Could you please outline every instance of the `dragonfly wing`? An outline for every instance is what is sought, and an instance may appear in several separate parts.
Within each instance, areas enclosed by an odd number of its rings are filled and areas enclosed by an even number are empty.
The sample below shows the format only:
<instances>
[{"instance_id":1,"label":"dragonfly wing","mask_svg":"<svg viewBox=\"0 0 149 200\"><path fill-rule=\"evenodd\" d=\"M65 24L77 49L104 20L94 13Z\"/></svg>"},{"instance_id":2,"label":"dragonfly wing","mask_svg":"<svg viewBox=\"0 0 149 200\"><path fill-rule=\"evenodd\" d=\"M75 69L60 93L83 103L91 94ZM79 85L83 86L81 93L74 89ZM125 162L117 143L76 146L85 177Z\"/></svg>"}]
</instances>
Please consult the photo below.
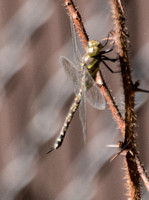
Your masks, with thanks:
<instances>
[{"instance_id":1,"label":"dragonfly wing","mask_svg":"<svg viewBox=\"0 0 149 200\"><path fill-rule=\"evenodd\" d=\"M85 96L85 92L83 92L82 95L82 97L79 109L79 116L81 121L83 133L84 142L86 143L86 103Z\"/></svg>"},{"instance_id":2,"label":"dragonfly wing","mask_svg":"<svg viewBox=\"0 0 149 200\"><path fill-rule=\"evenodd\" d=\"M74 24L72 19L70 15L70 24L72 36L72 42L74 49L74 53L78 61L80 60L81 56L80 49L79 51L80 47L79 43L78 34L76 32Z\"/></svg>"},{"instance_id":3,"label":"dragonfly wing","mask_svg":"<svg viewBox=\"0 0 149 200\"><path fill-rule=\"evenodd\" d=\"M96 84L95 86L96 82L91 88L87 90L86 94L86 98L89 104L93 107L100 110L104 110L105 108L105 100L102 94L101 93L101 92L97 85Z\"/></svg>"},{"instance_id":4,"label":"dragonfly wing","mask_svg":"<svg viewBox=\"0 0 149 200\"><path fill-rule=\"evenodd\" d=\"M81 86L81 82L82 74L81 67L80 70L78 70L78 66L77 66L67 58L63 56L60 57L60 62L64 69L67 77L72 81L74 88L75 93L76 95L79 91Z\"/></svg>"},{"instance_id":5,"label":"dragonfly wing","mask_svg":"<svg viewBox=\"0 0 149 200\"><path fill-rule=\"evenodd\" d=\"M86 93L86 98L89 104L93 107L97 109L101 110L105 109L105 100L102 94L100 89L97 85L96 83L87 70L86 71L86 88L87 86Z\"/></svg>"}]
</instances>

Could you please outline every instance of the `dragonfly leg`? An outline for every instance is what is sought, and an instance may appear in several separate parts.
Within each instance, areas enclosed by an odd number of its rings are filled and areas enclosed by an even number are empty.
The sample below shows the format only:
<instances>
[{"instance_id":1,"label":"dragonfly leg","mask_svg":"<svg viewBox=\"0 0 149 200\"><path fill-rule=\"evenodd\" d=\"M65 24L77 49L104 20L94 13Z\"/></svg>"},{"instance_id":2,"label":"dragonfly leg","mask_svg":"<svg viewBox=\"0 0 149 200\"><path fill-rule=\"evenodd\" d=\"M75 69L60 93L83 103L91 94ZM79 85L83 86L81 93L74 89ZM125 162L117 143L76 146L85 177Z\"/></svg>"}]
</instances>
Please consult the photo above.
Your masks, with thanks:
<instances>
[{"instance_id":1,"label":"dragonfly leg","mask_svg":"<svg viewBox=\"0 0 149 200\"><path fill-rule=\"evenodd\" d=\"M112 47L111 48L100 52L101 55L104 54L108 53L114 50L115 46L113 41Z\"/></svg>"},{"instance_id":2,"label":"dragonfly leg","mask_svg":"<svg viewBox=\"0 0 149 200\"><path fill-rule=\"evenodd\" d=\"M115 62L119 60L118 56L117 58L110 58L106 56L102 55L101 58L101 60L105 60L113 62Z\"/></svg>"},{"instance_id":3,"label":"dragonfly leg","mask_svg":"<svg viewBox=\"0 0 149 200\"><path fill-rule=\"evenodd\" d=\"M112 161L125 151L130 150L126 147L128 146L130 142L127 142L127 143L119 141L118 144L119 149L120 148L119 152L114 155L110 160L111 161Z\"/></svg>"},{"instance_id":4,"label":"dragonfly leg","mask_svg":"<svg viewBox=\"0 0 149 200\"><path fill-rule=\"evenodd\" d=\"M103 39L103 40L107 39L106 40L105 44L103 44L103 49L108 43L110 39L111 41L110 34L111 36L113 31L110 31L107 36L107 37Z\"/></svg>"},{"instance_id":5,"label":"dragonfly leg","mask_svg":"<svg viewBox=\"0 0 149 200\"><path fill-rule=\"evenodd\" d=\"M107 68L111 73L120 73L122 71L118 70L120 71L114 71L108 66L106 62L105 63L103 59L102 62Z\"/></svg>"}]
</instances>

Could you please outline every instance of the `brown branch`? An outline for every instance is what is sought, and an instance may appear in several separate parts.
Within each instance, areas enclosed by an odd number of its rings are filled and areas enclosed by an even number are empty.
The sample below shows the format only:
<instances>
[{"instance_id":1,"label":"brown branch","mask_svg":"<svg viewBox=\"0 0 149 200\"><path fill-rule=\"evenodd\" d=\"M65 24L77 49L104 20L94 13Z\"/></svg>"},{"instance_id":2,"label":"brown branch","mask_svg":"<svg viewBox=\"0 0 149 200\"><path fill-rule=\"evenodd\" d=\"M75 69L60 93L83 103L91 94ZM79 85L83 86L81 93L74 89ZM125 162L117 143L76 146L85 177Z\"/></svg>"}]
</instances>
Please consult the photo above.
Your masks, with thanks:
<instances>
[{"instance_id":1,"label":"brown branch","mask_svg":"<svg viewBox=\"0 0 149 200\"><path fill-rule=\"evenodd\" d=\"M125 107L125 134L124 143L129 143L127 147L127 149L129 149L126 154L126 160L128 183L129 192L131 199L132 200L137 200L141 199L140 193L140 189L139 178L140 178L139 173L137 168L137 164L135 158L137 156L137 152L135 142L135 121L134 102L135 92L133 86L131 75L130 65L129 64L128 58L127 43L128 45L127 37L124 14L123 10L121 9L122 7L119 0L112 0L113 12L115 23L116 44L118 50L120 63L122 79L124 91Z\"/></svg>"},{"instance_id":2,"label":"brown branch","mask_svg":"<svg viewBox=\"0 0 149 200\"><path fill-rule=\"evenodd\" d=\"M125 141L130 143L131 142L130 146L136 146L132 143L134 143L135 133L134 135L135 121L134 102L134 100L135 94L131 76L129 62L128 57L127 44L127 40L125 24L125 19L121 10L121 8L117 0L112 0L113 4L113 10L115 21L116 28L115 33L117 49L118 49L120 63L122 79L124 91L125 107ZM134 153L136 153L134 147L133 152Z\"/></svg>"}]
</instances>

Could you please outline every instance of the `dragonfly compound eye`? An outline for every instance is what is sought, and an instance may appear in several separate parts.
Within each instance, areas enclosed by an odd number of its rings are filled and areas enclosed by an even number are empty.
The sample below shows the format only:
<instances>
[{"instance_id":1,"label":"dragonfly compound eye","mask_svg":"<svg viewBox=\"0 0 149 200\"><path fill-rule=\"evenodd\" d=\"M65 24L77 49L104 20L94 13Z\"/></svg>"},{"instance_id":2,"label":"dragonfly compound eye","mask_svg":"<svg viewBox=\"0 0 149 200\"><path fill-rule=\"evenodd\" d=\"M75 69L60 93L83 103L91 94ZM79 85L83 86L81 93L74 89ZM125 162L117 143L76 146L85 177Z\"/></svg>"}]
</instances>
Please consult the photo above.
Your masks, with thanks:
<instances>
[{"instance_id":1,"label":"dragonfly compound eye","mask_svg":"<svg viewBox=\"0 0 149 200\"><path fill-rule=\"evenodd\" d=\"M100 42L94 40L90 40L88 43L87 50L86 48L86 53L90 56L95 56L99 55L100 51L102 47Z\"/></svg>"}]
</instances>

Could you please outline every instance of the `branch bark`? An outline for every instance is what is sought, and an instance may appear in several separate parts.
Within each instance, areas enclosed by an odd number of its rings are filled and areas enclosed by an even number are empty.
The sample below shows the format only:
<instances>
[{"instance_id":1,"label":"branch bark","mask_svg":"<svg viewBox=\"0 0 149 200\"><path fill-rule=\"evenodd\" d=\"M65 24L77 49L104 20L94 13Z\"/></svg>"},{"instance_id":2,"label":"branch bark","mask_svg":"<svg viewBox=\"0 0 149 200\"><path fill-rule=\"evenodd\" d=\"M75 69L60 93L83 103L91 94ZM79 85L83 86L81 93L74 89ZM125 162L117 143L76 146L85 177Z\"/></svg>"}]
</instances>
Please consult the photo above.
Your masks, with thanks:
<instances>
[{"instance_id":1,"label":"branch bark","mask_svg":"<svg viewBox=\"0 0 149 200\"><path fill-rule=\"evenodd\" d=\"M124 12L120 0L112 0L112 4L114 20L115 25L116 43L119 55L122 79L124 92L125 106L125 129L124 144L128 144L127 147L128 150L126 154L125 160L127 169L126 170L126 176L128 179L127 183L128 193L129 197L130 195L131 200L139 200L141 199L140 188L140 184L139 180L140 176L140 171L138 171L138 162L136 162L136 158L138 158L138 154L136 149L135 140L136 135L135 130L135 113L134 109L135 103L134 104L135 98L135 93L134 86L132 80L131 73L128 56L128 35L126 30Z\"/></svg>"}]
</instances>

